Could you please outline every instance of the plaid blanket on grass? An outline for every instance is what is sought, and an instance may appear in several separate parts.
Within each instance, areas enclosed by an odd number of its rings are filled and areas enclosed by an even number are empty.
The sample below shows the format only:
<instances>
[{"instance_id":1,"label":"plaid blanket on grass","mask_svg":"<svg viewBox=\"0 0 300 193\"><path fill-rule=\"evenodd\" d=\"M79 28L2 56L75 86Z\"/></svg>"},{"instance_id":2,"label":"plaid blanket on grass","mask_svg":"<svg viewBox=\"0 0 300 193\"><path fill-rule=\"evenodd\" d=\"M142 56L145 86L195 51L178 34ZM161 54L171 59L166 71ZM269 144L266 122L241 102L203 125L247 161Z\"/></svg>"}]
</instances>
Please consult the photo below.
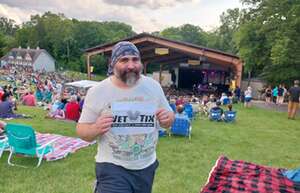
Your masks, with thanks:
<instances>
[{"instance_id":1,"label":"plaid blanket on grass","mask_svg":"<svg viewBox=\"0 0 300 193\"><path fill-rule=\"evenodd\" d=\"M48 161L52 161L64 158L65 157L70 153L73 153L79 149L83 148L96 143L96 142L89 143L78 138L68 137L60 135L52 134L46 134L36 133L36 135L37 143L41 145L45 144L50 141L56 139L52 146L54 148L52 153L48 153L43 157Z\"/></svg>"},{"instance_id":2,"label":"plaid blanket on grass","mask_svg":"<svg viewBox=\"0 0 300 193\"><path fill-rule=\"evenodd\" d=\"M283 173L284 169L279 169L257 165L252 163L247 162L238 160L231 160L225 157L220 157L217 162L215 166L210 173L208 181L204 188L202 189L201 193L216 193L214 192L223 193L300 193L300 183L294 182L283 176L282 171Z\"/></svg>"}]
</instances>

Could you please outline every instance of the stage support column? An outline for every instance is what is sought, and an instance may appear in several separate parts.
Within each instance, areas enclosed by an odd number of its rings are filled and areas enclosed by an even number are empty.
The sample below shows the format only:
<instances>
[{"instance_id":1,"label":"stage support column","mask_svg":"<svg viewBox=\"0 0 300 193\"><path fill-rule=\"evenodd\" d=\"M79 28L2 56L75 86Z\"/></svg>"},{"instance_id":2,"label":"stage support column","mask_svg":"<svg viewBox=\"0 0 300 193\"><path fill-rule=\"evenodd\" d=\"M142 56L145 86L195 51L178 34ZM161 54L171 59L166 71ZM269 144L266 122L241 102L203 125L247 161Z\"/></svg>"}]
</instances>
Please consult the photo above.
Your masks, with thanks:
<instances>
[{"instance_id":1,"label":"stage support column","mask_svg":"<svg viewBox=\"0 0 300 193\"><path fill-rule=\"evenodd\" d=\"M143 69L144 73L145 77L147 74L147 68L148 62L145 62L143 63L144 67L144 71Z\"/></svg>"},{"instance_id":2,"label":"stage support column","mask_svg":"<svg viewBox=\"0 0 300 193\"><path fill-rule=\"evenodd\" d=\"M90 62L90 55L88 54L86 55L87 69L87 75L89 80L91 80L91 75Z\"/></svg>"},{"instance_id":3,"label":"stage support column","mask_svg":"<svg viewBox=\"0 0 300 193\"><path fill-rule=\"evenodd\" d=\"M240 60L239 62L235 64L237 72L237 73L236 76L237 74L237 79L236 80L237 86L241 87L242 73L243 62Z\"/></svg>"},{"instance_id":4,"label":"stage support column","mask_svg":"<svg viewBox=\"0 0 300 193\"><path fill-rule=\"evenodd\" d=\"M159 82L161 85L162 79L162 64L160 64L159 78Z\"/></svg>"}]
</instances>

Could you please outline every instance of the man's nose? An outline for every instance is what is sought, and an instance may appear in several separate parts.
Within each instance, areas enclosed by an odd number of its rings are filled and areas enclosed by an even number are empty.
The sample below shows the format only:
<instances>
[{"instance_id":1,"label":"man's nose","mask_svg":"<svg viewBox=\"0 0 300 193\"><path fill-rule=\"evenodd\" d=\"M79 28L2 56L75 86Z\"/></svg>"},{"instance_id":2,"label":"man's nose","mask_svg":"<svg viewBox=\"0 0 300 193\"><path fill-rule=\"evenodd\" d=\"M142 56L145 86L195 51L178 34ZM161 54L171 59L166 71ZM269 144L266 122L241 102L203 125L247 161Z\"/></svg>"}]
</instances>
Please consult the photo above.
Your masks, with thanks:
<instances>
[{"instance_id":1,"label":"man's nose","mask_svg":"<svg viewBox=\"0 0 300 193\"><path fill-rule=\"evenodd\" d=\"M135 65L133 61L131 60L129 60L127 66L128 69L134 69L135 67Z\"/></svg>"}]
</instances>

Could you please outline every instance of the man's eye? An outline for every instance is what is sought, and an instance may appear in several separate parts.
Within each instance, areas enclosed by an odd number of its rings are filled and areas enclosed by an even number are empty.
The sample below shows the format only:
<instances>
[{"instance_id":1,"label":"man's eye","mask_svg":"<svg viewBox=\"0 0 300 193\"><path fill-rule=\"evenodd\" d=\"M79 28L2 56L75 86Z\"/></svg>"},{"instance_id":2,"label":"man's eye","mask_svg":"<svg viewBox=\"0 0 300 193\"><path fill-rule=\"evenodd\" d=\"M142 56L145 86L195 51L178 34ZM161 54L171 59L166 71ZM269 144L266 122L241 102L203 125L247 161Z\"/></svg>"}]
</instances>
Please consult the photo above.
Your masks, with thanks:
<instances>
[{"instance_id":1,"label":"man's eye","mask_svg":"<svg viewBox=\"0 0 300 193\"><path fill-rule=\"evenodd\" d=\"M129 60L129 58L121 58L120 61L122 63L127 63Z\"/></svg>"},{"instance_id":2,"label":"man's eye","mask_svg":"<svg viewBox=\"0 0 300 193\"><path fill-rule=\"evenodd\" d=\"M140 59L137 57L133 57L132 60L134 62L138 62Z\"/></svg>"}]
</instances>

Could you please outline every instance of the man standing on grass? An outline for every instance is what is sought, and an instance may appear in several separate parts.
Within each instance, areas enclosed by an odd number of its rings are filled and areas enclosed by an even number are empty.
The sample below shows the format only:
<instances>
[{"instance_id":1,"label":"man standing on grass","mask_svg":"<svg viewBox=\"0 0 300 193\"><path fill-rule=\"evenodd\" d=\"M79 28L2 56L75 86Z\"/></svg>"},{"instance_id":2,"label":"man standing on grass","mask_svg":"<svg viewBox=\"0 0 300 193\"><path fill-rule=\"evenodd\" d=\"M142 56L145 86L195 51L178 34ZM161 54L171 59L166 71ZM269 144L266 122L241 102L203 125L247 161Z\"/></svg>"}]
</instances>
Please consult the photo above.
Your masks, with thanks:
<instances>
[{"instance_id":1,"label":"man standing on grass","mask_svg":"<svg viewBox=\"0 0 300 193\"><path fill-rule=\"evenodd\" d=\"M113 47L111 61L108 71L109 77L88 91L83 108L82 113L77 126L77 132L80 137L88 142L97 139L99 143L98 150L96 157L96 173L97 183L94 192L101 193L149 193L151 192L155 171L158 166L158 162L156 159L156 146L158 138L158 128L140 129L135 127L135 131L124 128L117 129L114 125L119 125L126 121L141 118L145 120L145 116L139 113L151 108L155 108L153 115L147 118L148 121L152 121L157 120L160 126L166 128L170 127L174 119L174 114L168 103L161 87L158 82L150 78L141 75L143 67L139 52L135 45L129 42L120 42ZM128 104L127 111L129 116L115 116L114 108L117 108L119 103ZM145 104L148 108L141 108L140 111L133 111L130 107L137 103ZM116 120L121 123L116 124Z\"/></svg>"},{"instance_id":2,"label":"man standing on grass","mask_svg":"<svg viewBox=\"0 0 300 193\"><path fill-rule=\"evenodd\" d=\"M290 88L288 92L289 96L288 111L288 119L295 119L296 114L299 107L299 101L300 93L299 80L295 80L294 82L294 86Z\"/></svg>"}]
</instances>

